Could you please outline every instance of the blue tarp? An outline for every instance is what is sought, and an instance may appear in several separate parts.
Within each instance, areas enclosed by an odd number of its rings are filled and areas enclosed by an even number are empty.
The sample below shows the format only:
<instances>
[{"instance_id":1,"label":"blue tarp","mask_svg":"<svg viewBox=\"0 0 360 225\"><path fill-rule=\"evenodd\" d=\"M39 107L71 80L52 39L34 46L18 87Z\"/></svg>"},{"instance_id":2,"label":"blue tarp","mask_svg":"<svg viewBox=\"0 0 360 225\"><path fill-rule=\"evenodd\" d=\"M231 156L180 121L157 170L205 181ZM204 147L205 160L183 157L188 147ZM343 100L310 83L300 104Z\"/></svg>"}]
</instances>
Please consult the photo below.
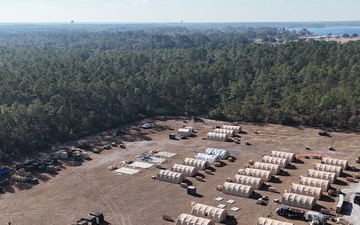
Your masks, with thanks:
<instances>
[{"instance_id":1,"label":"blue tarp","mask_svg":"<svg viewBox=\"0 0 360 225\"><path fill-rule=\"evenodd\" d=\"M225 159L229 157L230 155L228 150L220 149L211 148L207 148L205 151L206 154L211 155L217 156L222 159Z\"/></svg>"},{"instance_id":2,"label":"blue tarp","mask_svg":"<svg viewBox=\"0 0 360 225\"><path fill-rule=\"evenodd\" d=\"M10 169L8 167L4 167L0 169L0 175L4 175L10 173Z\"/></svg>"}]
</instances>

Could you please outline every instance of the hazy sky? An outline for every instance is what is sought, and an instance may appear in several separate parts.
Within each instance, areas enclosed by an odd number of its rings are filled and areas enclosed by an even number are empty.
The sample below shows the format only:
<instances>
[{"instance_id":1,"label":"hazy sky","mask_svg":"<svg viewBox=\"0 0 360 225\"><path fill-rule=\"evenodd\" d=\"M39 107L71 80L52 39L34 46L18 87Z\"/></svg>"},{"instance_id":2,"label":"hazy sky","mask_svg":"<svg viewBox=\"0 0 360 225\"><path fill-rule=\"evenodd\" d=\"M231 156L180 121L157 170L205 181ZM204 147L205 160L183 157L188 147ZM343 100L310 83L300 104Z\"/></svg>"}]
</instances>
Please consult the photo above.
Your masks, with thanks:
<instances>
[{"instance_id":1,"label":"hazy sky","mask_svg":"<svg viewBox=\"0 0 360 225\"><path fill-rule=\"evenodd\" d=\"M68 22L72 20L77 22L179 22L182 20L185 22L251 22L308 21L333 21L360 20L360 0L0 0L0 23L13 22Z\"/></svg>"}]
</instances>

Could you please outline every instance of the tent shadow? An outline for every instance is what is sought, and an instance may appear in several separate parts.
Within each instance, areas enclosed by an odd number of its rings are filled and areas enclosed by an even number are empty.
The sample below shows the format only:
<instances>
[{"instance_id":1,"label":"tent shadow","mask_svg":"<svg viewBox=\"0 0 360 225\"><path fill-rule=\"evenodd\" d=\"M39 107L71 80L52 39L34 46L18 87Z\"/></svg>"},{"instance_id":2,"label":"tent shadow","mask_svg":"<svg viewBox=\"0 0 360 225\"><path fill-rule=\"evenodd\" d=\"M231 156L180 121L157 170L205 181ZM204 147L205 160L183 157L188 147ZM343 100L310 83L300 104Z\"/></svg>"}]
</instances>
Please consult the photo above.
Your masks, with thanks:
<instances>
[{"instance_id":1,"label":"tent shadow","mask_svg":"<svg viewBox=\"0 0 360 225\"><path fill-rule=\"evenodd\" d=\"M190 180L186 179L182 182L185 183L189 186L193 185L193 184Z\"/></svg>"},{"instance_id":2,"label":"tent shadow","mask_svg":"<svg viewBox=\"0 0 360 225\"><path fill-rule=\"evenodd\" d=\"M281 179L278 177L272 177L269 182L276 183L282 183Z\"/></svg>"},{"instance_id":3,"label":"tent shadow","mask_svg":"<svg viewBox=\"0 0 360 225\"><path fill-rule=\"evenodd\" d=\"M198 174L194 175L194 177L197 176L204 178L205 178L205 175L201 173L196 173Z\"/></svg>"},{"instance_id":4,"label":"tent shadow","mask_svg":"<svg viewBox=\"0 0 360 225\"><path fill-rule=\"evenodd\" d=\"M197 194L188 194L190 195L197 198L203 198L204 196L200 194L196 193Z\"/></svg>"},{"instance_id":5,"label":"tent shadow","mask_svg":"<svg viewBox=\"0 0 360 225\"><path fill-rule=\"evenodd\" d=\"M347 186L349 184L347 182L337 179L334 181L334 185L335 184L343 186Z\"/></svg>"},{"instance_id":6,"label":"tent shadow","mask_svg":"<svg viewBox=\"0 0 360 225\"><path fill-rule=\"evenodd\" d=\"M292 162L295 163L300 164L304 164L304 161L299 158L296 158L296 160Z\"/></svg>"},{"instance_id":7,"label":"tent shadow","mask_svg":"<svg viewBox=\"0 0 360 225\"><path fill-rule=\"evenodd\" d=\"M253 193L249 198L257 200L263 196L261 194L254 191Z\"/></svg>"},{"instance_id":8,"label":"tent shadow","mask_svg":"<svg viewBox=\"0 0 360 225\"><path fill-rule=\"evenodd\" d=\"M210 172L215 172L216 170L216 169L210 166L211 167L209 167L205 169L212 171Z\"/></svg>"},{"instance_id":9,"label":"tent shadow","mask_svg":"<svg viewBox=\"0 0 360 225\"><path fill-rule=\"evenodd\" d=\"M292 164L289 164L284 168L292 170L294 170L298 168L296 166Z\"/></svg>"},{"instance_id":10,"label":"tent shadow","mask_svg":"<svg viewBox=\"0 0 360 225\"><path fill-rule=\"evenodd\" d=\"M319 198L320 201L331 202L335 202L335 199L327 195L322 195L320 199Z\"/></svg>"},{"instance_id":11,"label":"tent shadow","mask_svg":"<svg viewBox=\"0 0 360 225\"><path fill-rule=\"evenodd\" d=\"M232 216L233 215L228 215L225 220L220 223L220 224L233 225L237 225L238 223L236 217Z\"/></svg>"}]
</instances>

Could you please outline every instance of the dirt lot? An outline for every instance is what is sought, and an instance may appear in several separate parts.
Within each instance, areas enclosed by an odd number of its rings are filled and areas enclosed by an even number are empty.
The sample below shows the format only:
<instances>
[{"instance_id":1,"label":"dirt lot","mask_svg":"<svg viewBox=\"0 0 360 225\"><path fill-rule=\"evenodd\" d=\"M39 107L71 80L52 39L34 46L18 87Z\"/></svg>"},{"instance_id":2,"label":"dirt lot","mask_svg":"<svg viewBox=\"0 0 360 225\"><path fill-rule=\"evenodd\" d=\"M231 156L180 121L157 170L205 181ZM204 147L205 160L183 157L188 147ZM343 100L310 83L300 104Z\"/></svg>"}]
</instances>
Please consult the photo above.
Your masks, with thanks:
<instances>
[{"instance_id":1,"label":"dirt lot","mask_svg":"<svg viewBox=\"0 0 360 225\"><path fill-rule=\"evenodd\" d=\"M291 183L298 183L299 175L306 176L308 168L313 168L313 163L320 161L315 159L300 158L291 168L287 168L289 175L280 175L280 181L268 183L280 192L272 193L265 188L255 191L259 194L251 198L245 198L227 195L216 191L216 186L224 183L226 177L234 177L238 169L247 165L249 160L261 161L262 155L269 155L272 149L293 152L299 154L321 154L340 159L348 159L350 165L355 165L355 158L359 153L360 142L359 134L342 132L331 132L332 137L318 136L319 129L263 124L240 124L244 132L240 138L242 143L210 141L201 139L218 124L222 126L223 122L206 120L205 123L194 123L190 120L184 123L185 118L164 120L156 118L148 121L156 126L147 130L140 128L144 121L123 127L127 134L112 137L105 133L89 137L88 140L125 142L126 149L115 147L110 150L105 150L98 154L90 153L92 160L83 162L81 166L69 166L67 161L63 161L63 169L57 174L42 173L35 175L41 180L39 184L26 190L14 186L5 188L6 192L0 195L0 224L23 225L27 224L48 225L72 224L92 211L100 211L105 213L105 218L109 223L119 225L165 225L173 223L162 220L162 215L166 214L171 216L175 220L180 213L190 213L192 201L215 206L225 203L228 210L233 206L240 207L239 211L235 212L229 211L236 219L223 224L237 224L242 225L255 224L259 216L267 216L296 224L307 224L302 221L292 221L278 216L273 212L280 205L272 201L280 198L284 190L289 190ZM191 177L187 178L197 189L198 196L187 195L186 190L178 185L151 179L159 171L154 167L147 169L141 169L140 173L133 175L120 175L108 170L108 167L124 160L135 160L144 152L158 150L177 153L176 157L170 158L162 167L170 169L174 163L181 163L185 157L193 157L195 152L202 152L208 147L227 149L236 158L235 162L223 161L224 167L214 167L213 175L202 173L205 177L203 182ZM169 134L175 132L184 125L193 126L198 136L179 140L169 140ZM314 210L320 210L320 208L336 209L337 199L326 195L315 205ZM253 202L261 195L268 195L271 202L266 206L258 205ZM349 185L344 176L331 186L336 188L349 189ZM351 176L359 172L345 171L345 176ZM235 200L233 204L226 203L227 198ZM224 197L222 201L215 201L217 196ZM354 210L360 206L349 203ZM329 146L333 146L335 151L328 150ZM249 141L252 145L245 145L244 141ZM332 215L337 216L335 212L331 209ZM305 150L306 145L312 150ZM253 133L257 130L258 134Z\"/></svg>"}]
</instances>

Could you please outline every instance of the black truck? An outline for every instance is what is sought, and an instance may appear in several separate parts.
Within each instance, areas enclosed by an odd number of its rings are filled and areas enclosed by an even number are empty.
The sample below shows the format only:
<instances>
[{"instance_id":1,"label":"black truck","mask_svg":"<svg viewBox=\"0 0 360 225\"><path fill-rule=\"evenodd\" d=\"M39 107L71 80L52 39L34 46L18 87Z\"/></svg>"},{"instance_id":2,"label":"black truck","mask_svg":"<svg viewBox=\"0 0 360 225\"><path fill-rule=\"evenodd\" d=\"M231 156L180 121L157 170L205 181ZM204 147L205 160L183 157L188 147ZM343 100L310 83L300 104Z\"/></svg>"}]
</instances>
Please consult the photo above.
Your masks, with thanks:
<instances>
[{"instance_id":1,"label":"black truck","mask_svg":"<svg viewBox=\"0 0 360 225\"><path fill-rule=\"evenodd\" d=\"M360 204L360 192L356 192L354 198L354 203L356 204Z\"/></svg>"},{"instance_id":2,"label":"black truck","mask_svg":"<svg viewBox=\"0 0 360 225\"><path fill-rule=\"evenodd\" d=\"M278 208L275 211L276 214L282 216L294 219L298 219L300 220L304 219L305 211L303 210L298 210L300 209L291 208L286 206L282 206Z\"/></svg>"}]
</instances>

